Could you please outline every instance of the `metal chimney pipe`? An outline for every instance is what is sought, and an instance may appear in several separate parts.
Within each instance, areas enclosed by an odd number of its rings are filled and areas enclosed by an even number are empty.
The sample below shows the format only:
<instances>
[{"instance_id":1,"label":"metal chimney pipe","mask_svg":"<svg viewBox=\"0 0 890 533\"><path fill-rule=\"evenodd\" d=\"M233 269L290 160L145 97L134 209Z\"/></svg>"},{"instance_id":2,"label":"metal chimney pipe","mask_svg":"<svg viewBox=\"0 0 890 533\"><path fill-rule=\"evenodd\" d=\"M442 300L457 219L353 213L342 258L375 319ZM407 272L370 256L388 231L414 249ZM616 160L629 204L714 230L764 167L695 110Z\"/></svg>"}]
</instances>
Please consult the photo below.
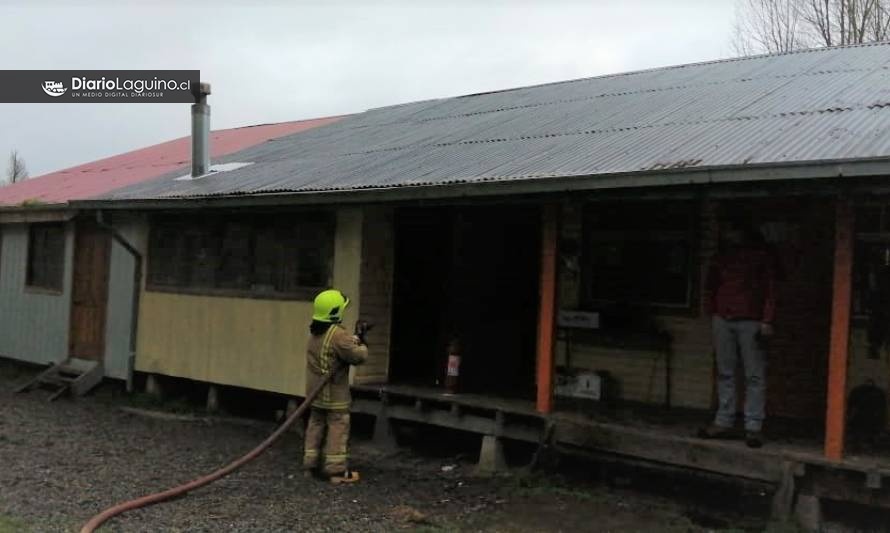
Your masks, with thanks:
<instances>
[{"instance_id":1,"label":"metal chimney pipe","mask_svg":"<svg viewBox=\"0 0 890 533\"><path fill-rule=\"evenodd\" d=\"M191 107L191 137L192 141L191 174L192 178L207 174L210 169L210 107L207 103L207 97L211 92L210 84L201 82L197 88L193 88L192 92L196 102Z\"/></svg>"}]
</instances>

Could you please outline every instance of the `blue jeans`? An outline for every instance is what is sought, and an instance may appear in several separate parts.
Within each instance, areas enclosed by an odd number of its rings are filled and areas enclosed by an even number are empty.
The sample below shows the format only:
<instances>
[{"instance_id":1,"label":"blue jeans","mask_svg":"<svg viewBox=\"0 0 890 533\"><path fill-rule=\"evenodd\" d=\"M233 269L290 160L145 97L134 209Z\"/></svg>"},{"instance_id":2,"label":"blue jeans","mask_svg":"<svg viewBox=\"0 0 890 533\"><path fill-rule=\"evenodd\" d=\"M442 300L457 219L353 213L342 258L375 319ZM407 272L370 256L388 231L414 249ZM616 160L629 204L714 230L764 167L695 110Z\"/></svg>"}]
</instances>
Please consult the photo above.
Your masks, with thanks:
<instances>
[{"instance_id":1,"label":"blue jeans","mask_svg":"<svg viewBox=\"0 0 890 533\"><path fill-rule=\"evenodd\" d=\"M751 320L726 320L716 314L712 320L714 348L716 352L718 405L715 421L716 426L730 428L735 425L736 413L736 370L739 357L741 357L745 374L745 402L744 411L746 431L761 431L765 415L766 391L766 357L760 338L760 322Z\"/></svg>"}]
</instances>

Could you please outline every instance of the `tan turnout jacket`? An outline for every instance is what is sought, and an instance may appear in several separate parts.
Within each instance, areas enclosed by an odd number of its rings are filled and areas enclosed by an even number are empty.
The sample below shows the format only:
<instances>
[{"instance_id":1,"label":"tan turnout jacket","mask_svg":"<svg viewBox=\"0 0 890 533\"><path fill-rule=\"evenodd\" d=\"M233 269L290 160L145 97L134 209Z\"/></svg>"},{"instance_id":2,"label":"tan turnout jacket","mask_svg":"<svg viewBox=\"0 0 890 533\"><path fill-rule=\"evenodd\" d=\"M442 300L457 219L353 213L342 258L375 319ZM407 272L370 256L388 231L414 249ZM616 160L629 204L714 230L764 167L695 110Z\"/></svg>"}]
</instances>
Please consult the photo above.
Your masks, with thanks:
<instances>
[{"instance_id":1,"label":"tan turnout jacket","mask_svg":"<svg viewBox=\"0 0 890 533\"><path fill-rule=\"evenodd\" d=\"M311 335L308 343L307 354L307 393L315 388L321 379L333 370L335 362L339 361L340 369L331 382L326 385L313 403L313 407L330 410L348 410L351 403L351 395L349 385L349 365L359 365L365 362L368 352L367 347L358 343L354 336L350 334L340 325L332 325L324 335Z\"/></svg>"}]
</instances>

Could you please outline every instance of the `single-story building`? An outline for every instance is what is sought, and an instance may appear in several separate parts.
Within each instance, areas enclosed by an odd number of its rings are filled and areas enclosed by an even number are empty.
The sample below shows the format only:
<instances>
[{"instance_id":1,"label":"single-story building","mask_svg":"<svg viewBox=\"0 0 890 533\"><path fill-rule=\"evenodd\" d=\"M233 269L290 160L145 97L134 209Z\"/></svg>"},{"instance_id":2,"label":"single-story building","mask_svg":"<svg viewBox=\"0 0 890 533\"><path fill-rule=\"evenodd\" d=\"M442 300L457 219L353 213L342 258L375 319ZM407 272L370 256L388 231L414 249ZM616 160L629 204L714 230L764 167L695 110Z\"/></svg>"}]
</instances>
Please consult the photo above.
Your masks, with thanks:
<instances>
[{"instance_id":1,"label":"single-story building","mask_svg":"<svg viewBox=\"0 0 890 533\"><path fill-rule=\"evenodd\" d=\"M70 203L72 207L113 219L125 213L145 221L146 257L138 315L136 371L296 395L304 394L304 349L313 293L334 285L352 297L356 317L373 322L370 362L355 370L356 410L377 415L382 439L391 420L413 420L481 433L492 439L513 438L780 484L784 491L890 506L890 460L879 453L844 453L846 404L850 389L869 380L885 391L890 387L884 312L890 244L887 211L890 200L890 43L877 43L691 64L385 107L346 117L336 123L216 158L222 171L188 178L179 171ZM683 420L688 411L705 423L715 400L709 321L702 307L704 273L719 241L719 220L728 212L748 212L776 254L780 270L776 332L769 349L768 413L778 439L762 451L690 438ZM448 357L458 346L461 359L458 395L443 394ZM576 396L603 396L609 402L580 402Z\"/></svg>"},{"instance_id":2,"label":"single-story building","mask_svg":"<svg viewBox=\"0 0 890 533\"><path fill-rule=\"evenodd\" d=\"M178 139L33 178L0 188L0 316L4 317L0 326L0 356L37 364L63 363L71 358L102 363L96 367L103 376L129 380L132 374L133 360L132 335L134 331L134 285L142 271L135 268L146 248L145 222L139 213L116 213L97 222L95 211L80 211L70 203L187 168L190 156L190 137ZM213 156L217 157L333 122L336 117L322 119L298 121L219 130L212 133Z\"/></svg>"}]
</instances>

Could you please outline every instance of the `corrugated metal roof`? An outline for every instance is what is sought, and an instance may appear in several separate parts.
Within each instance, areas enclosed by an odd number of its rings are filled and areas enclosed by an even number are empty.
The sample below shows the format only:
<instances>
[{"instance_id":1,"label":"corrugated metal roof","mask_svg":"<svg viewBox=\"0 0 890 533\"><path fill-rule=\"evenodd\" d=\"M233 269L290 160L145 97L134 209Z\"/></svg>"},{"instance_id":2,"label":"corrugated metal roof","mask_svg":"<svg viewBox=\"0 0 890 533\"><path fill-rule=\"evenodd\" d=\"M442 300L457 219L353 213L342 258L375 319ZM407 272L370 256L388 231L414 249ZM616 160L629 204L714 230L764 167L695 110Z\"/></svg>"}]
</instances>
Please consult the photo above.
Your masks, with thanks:
<instances>
[{"instance_id":1,"label":"corrugated metal roof","mask_svg":"<svg viewBox=\"0 0 890 533\"><path fill-rule=\"evenodd\" d=\"M181 174L190 163L191 152L189 136L36 177L14 184L0 187L0 206L13 206L28 202L38 202L42 204L59 204L100 195L116 189L161 176L173 171ZM213 131L211 135L211 147L212 157L217 158L260 144L275 138L304 131L334 122L341 117L331 117L318 119L259 125Z\"/></svg>"},{"instance_id":2,"label":"corrugated metal roof","mask_svg":"<svg viewBox=\"0 0 890 533\"><path fill-rule=\"evenodd\" d=\"M267 143L228 156L222 161L249 161L255 164L201 180L172 182L173 175L103 195L104 199L161 199L367 189L637 173L682 168L741 167L805 162L870 160L890 157L890 42L727 60L590 78L475 95L418 102L367 111L327 127Z\"/></svg>"}]
</instances>

